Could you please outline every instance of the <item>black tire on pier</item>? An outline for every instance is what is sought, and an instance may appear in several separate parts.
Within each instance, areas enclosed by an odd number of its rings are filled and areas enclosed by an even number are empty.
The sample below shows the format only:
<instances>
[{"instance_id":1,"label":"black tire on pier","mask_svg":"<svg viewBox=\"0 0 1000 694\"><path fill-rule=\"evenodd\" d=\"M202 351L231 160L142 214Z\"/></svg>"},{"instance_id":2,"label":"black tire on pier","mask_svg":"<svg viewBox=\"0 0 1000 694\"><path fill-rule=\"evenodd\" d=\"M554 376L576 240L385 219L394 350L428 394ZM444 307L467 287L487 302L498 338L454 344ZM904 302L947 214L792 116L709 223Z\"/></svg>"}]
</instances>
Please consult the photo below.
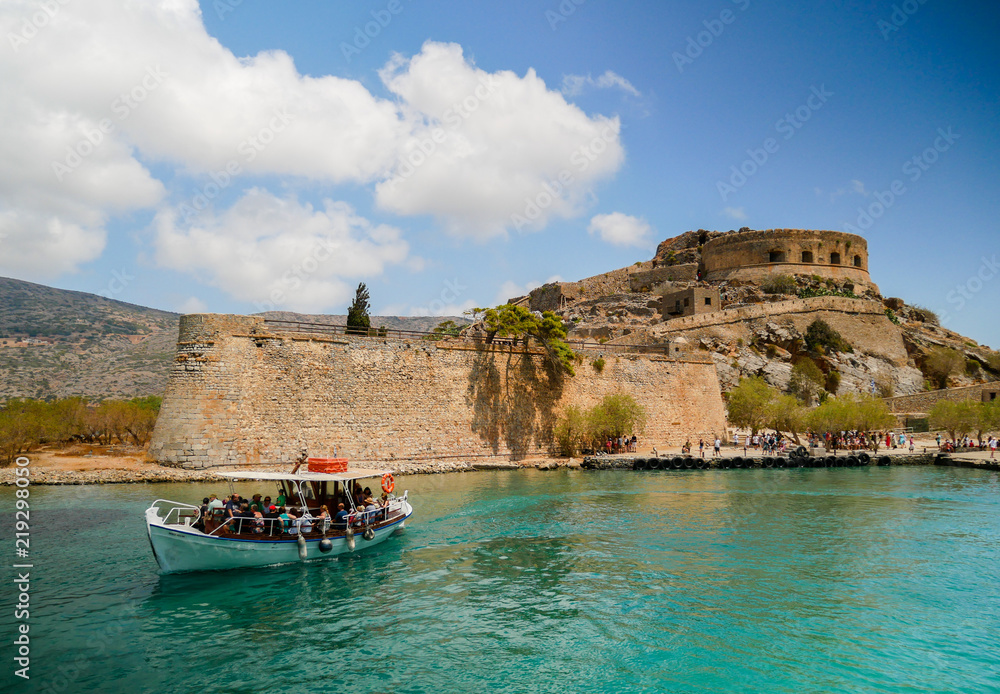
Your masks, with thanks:
<instances>
[{"instance_id":1,"label":"black tire on pier","mask_svg":"<svg viewBox=\"0 0 1000 694\"><path fill-rule=\"evenodd\" d=\"M850 455L847 460L848 467L856 467L860 465L860 459L854 455Z\"/></svg>"},{"instance_id":2,"label":"black tire on pier","mask_svg":"<svg viewBox=\"0 0 1000 694\"><path fill-rule=\"evenodd\" d=\"M794 451L796 457L803 458L807 457L808 453L807 449L803 446L798 446Z\"/></svg>"},{"instance_id":3,"label":"black tire on pier","mask_svg":"<svg viewBox=\"0 0 1000 694\"><path fill-rule=\"evenodd\" d=\"M705 470L709 469L712 466L709 460L703 460L700 465L698 469Z\"/></svg>"},{"instance_id":4,"label":"black tire on pier","mask_svg":"<svg viewBox=\"0 0 1000 694\"><path fill-rule=\"evenodd\" d=\"M733 459L729 458L723 458L719 461L718 468L721 469L730 469L733 465Z\"/></svg>"},{"instance_id":5,"label":"black tire on pier","mask_svg":"<svg viewBox=\"0 0 1000 694\"><path fill-rule=\"evenodd\" d=\"M646 462L647 468L651 470L658 470L662 469L663 461L658 457L647 458Z\"/></svg>"},{"instance_id":6,"label":"black tire on pier","mask_svg":"<svg viewBox=\"0 0 1000 694\"><path fill-rule=\"evenodd\" d=\"M889 455L884 455L878 459L878 466L891 466L891 459Z\"/></svg>"},{"instance_id":7,"label":"black tire on pier","mask_svg":"<svg viewBox=\"0 0 1000 694\"><path fill-rule=\"evenodd\" d=\"M861 452L858 457L861 465L866 466L871 462L871 456L866 452Z\"/></svg>"},{"instance_id":8,"label":"black tire on pier","mask_svg":"<svg viewBox=\"0 0 1000 694\"><path fill-rule=\"evenodd\" d=\"M632 460L632 470L644 470L649 469L649 467L646 459L642 458L637 458Z\"/></svg>"},{"instance_id":9,"label":"black tire on pier","mask_svg":"<svg viewBox=\"0 0 1000 694\"><path fill-rule=\"evenodd\" d=\"M670 469L676 470L678 469L682 469L683 463L683 458L679 457L672 458Z\"/></svg>"},{"instance_id":10,"label":"black tire on pier","mask_svg":"<svg viewBox=\"0 0 1000 694\"><path fill-rule=\"evenodd\" d=\"M838 467L838 458L835 456L827 456L824 460L824 466L829 468Z\"/></svg>"},{"instance_id":11,"label":"black tire on pier","mask_svg":"<svg viewBox=\"0 0 1000 694\"><path fill-rule=\"evenodd\" d=\"M769 455L761 458L761 467L766 468L772 468L774 464L772 459Z\"/></svg>"},{"instance_id":12,"label":"black tire on pier","mask_svg":"<svg viewBox=\"0 0 1000 694\"><path fill-rule=\"evenodd\" d=\"M690 457L686 457L682 459L681 466L682 469L692 469L694 466L694 459Z\"/></svg>"},{"instance_id":13,"label":"black tire on pier","mask_svg":"<svg viewBox=\"0 0 1000 694\"><path fill-rule=\"evenodd\" d=\"M775 458L775 467L779 468L783 468L792 467L788 459L782 456L778 456L780 457Z\"/></svg>"}]
</instances>

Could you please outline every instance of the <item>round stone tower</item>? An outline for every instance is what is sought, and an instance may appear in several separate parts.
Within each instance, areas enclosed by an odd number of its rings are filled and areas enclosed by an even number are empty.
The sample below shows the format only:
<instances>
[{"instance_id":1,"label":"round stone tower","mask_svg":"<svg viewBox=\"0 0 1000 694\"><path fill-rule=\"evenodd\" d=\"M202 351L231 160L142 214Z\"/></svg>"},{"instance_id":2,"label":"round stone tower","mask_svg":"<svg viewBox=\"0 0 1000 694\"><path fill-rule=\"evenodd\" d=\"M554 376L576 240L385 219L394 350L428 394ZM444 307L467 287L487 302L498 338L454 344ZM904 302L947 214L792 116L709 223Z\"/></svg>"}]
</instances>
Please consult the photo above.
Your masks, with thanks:
<instances>
[{"instance_id":1,"label":"round stone tower","mask_svg":"<svg viewBox=\"0 0 1000 694\"><path fill-rule=\"evenodd\" d=\"M704 279L711 281L732 280L762 281L771 275L784 274L814 275L837 280L845 280L877 290L869 275L867 242L861 236L835 231L788 229L731 232L709 240L703 245L701 257L704 268Z\"/></svg>"}]
</instances>

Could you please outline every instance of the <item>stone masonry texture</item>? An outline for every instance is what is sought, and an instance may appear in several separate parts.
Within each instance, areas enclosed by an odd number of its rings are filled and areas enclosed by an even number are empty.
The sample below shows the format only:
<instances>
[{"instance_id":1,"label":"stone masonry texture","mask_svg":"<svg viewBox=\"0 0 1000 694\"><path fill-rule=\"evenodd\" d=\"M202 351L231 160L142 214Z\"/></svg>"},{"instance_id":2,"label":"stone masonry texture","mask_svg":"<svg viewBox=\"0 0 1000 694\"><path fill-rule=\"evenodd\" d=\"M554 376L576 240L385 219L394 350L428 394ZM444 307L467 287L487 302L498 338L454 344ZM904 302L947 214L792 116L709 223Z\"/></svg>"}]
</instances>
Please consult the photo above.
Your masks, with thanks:
<instances>
[{"instance_id":1,"label":"stone masonry texture","mask_svg":"<svg viewBox=\"0 0 1000 694\"><path fill-rule=\"evenodd\" d=\"M176 357L149 452L159 462L193 468L227 465L287 463L305 453L313 457L339 454L357 462L456 457L503 456L514 460L553 452L552 428L561 409L570 404L592 407L606 394L628 392L648 410L649 424L644 432L636 432L644 446L682 443L684 439L725 434L725 411L714 363L700 355L676 358L651 355L607 353L600 373L589 363L599 355L588 353L575 376L553 377L544 354L519 347L489 346L459 339L440 341L274 332L258 317L198 314L182 317Z\"/></svg>"}]
</instances>

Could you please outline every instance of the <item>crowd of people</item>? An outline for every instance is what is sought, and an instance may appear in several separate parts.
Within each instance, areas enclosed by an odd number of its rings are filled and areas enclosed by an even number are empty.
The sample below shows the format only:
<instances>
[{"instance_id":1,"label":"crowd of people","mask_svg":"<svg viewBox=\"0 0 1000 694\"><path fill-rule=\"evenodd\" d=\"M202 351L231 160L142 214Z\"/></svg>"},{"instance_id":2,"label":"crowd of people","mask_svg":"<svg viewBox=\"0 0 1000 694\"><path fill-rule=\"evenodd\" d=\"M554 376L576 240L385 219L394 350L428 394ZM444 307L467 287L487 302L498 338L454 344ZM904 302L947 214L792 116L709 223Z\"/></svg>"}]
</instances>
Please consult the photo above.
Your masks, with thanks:
<instances>
[{"instance_id":1,"label":"crowd of people","mask_svg":"<svg viewBox=\"0 0 1000 694\"><path fill-rule=\"evenodd\" d=\"M336 498L336 511L332 512L327 504L320 504L312 512L308 505L294 505L290 503L290 495L282 487L275 498L257 493L248 499L235 492L223 500L214 494L204 498L195 527L209 534L216 532L220 526L233 533L274 534L290 534L309 533L317 529L324 531L331 528L342 530L349 526L360 527L384 518L390 499L385 492L376 500L369 487L362 488L355 481L350 500L345 492Z\"/></svg>"},{"instance_id":2,"label":"crowd of people","mask_svg":"<svg viewBox=\"0 0 1000 694\"><path fill-rule=\"evenodd\" d=\"M604 443L604 449L607 454L613 454L629 452L635 452L637 449L638 440L634 433L631 437L627 436L611 437L607 438Z\"/></svg>"},{"instance_id":3,"label":"crowd of people","mask_svg":"<svg viewBox=\"0 0 1000 694\"><path fill-rule=\"evenodd\" d=\"M940 450L944 452L959 452L984 451L989 450L991 459L995 458L997 448L1000 447L1000 439L991 435L985 440L981 438L975 439L967 435L958 440L946 439L944 441L939 433L936 438L937 445Z\"/></svg>"}]
</instances>

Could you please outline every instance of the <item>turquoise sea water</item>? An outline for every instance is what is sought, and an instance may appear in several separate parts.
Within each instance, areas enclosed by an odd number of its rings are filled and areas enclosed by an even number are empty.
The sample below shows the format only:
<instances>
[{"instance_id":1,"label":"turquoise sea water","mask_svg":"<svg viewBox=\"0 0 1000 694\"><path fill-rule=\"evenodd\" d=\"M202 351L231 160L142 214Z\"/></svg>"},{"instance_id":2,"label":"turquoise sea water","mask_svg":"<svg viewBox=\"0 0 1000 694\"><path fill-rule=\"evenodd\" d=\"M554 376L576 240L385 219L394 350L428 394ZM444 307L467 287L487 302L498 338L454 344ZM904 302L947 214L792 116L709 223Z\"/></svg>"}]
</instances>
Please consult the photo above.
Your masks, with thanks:
<instances>
[{"instance_id":1,"label":"turquoise sea water","mask_svg":"<svg viewBox=\"0 0 1000 694\"><path fill-rule=\"evenodd\" d=\"M368 552L337 560L271 568L160 576L146 541L141 512L156 497L195 501L221 485L143 485L32 488L32 680L27 684L12 677L12 646L3 646L2 691L123 692L393 692L578 691L959 692L1000 691L1000 487L996 473L927 467L663 472L507 472L405 478L396 486L409 489L417 512L405 532ZM4 599L0 637L8 645L13 635L11 582L13 492L0 490L3 513Z\"/></svg>"}]
</instances>

